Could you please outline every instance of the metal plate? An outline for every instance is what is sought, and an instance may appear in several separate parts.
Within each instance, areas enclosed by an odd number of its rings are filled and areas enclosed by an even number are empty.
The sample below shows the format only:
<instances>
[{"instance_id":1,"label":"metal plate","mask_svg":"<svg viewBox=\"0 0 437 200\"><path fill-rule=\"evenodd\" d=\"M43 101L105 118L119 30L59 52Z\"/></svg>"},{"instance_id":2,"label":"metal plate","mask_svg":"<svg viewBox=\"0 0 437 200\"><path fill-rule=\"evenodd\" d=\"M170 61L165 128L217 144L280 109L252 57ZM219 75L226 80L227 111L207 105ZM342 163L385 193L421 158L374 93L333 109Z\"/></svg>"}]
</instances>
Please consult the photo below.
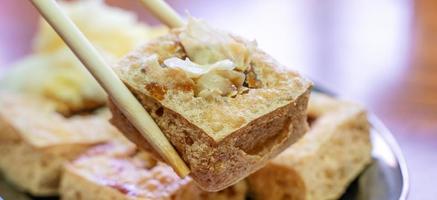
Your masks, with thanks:
<instances>
[{"instance_id":1,"label":"metal plate","mask_svg":"<svg viewBox=\"0 0 437 200\"><path fill-rule=\"evenodd\" d=\"M371 139L373 148L372 152L373 162L349 187L345 193L341 198L341 200L406 200L407 198L409 187L409 179L405 160L400 150L399 146L390 132L377 117L372 114L369 114L369 120L372 126L371 133ZM20 200L41 199L39 200L58 199L56 198L32 198L25 194L18 191L6 183L2 180L0 180L0 196L7 200ZM333 94L317 87L315 90L329 94Z\"/></svg>"}]
</instances>

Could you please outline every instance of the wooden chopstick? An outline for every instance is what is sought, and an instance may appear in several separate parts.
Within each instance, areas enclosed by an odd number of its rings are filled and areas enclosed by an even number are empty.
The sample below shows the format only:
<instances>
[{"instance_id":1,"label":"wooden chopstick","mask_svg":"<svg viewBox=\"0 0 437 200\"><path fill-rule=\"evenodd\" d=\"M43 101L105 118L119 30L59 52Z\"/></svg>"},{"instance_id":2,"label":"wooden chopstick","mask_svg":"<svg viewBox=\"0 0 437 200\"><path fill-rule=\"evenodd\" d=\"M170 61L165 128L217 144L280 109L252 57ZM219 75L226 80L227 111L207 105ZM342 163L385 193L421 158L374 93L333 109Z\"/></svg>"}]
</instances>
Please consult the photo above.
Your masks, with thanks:
<instances>
[{"instance_id":1,"label":"wooden chopstick","mask_svg":"<svg viewBox=\"0 0 437 200\"><path fill-rule=\"evenodd\" d=\"M161 22L165 24L169 27L172 28L176 28L180 27L184 25L184 21L175 10L170 7L167 3L162 0L141 0L141 1L146 8L150 11L151 11L154 16L158 18Z\"/></svg>"},{"instance_id":2,"label":"wooden chopstick","mask_svg":"<svg viewBox=\"0 0 437 200\"><path fill-rule=\"evenodd\" d=\"M54 0L32 0L33 5L38 9L41 14L61 37L83 64L91 73L109 95L116 105L128 119L147 140L153 147L173 168L181 177L185 177L189 173L189 169L173 147L147 112L123 83L106 63L102 57L69 18L61 9Z\"/></svg>"}]
</instances>

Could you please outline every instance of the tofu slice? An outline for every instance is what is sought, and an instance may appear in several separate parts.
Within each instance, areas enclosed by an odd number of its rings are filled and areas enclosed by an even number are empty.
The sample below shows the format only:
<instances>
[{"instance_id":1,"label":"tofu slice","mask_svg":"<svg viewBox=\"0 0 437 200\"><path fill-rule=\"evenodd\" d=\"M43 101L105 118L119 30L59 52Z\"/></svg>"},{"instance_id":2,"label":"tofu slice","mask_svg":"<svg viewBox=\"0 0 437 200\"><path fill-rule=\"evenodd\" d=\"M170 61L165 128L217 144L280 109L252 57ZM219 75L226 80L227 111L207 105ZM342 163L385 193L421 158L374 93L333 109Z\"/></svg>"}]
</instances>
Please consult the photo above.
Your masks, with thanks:
<instances>
[{"instance_id":1,"label":"tofu slice","mask_svg":"<svg viewBox=\"0 0 437 200\"><path fill-rule=\"evenodd\" d=\"M326 199L338 199L345 191L348 186L362 171L371 161L371 147L369 129L369 124L365 111L362 107L349 102L334 99L324 95L315 93L311 95L308 111L308 116L311 123L310 129L301 140L286 150L274 159L265 167L251 175L247 179L253 199L268 199L272 200L301 199L315 199L319 200Z\"/></svg>"},{"instance_id":2,"label":"tofu slice","mask_svg":"<svg viewBox=\"0 0 437 200\"><path fill-rule=\"evenodd\" d=\"M118 131L107 122L109 112L92 115L67 118L55 111L55 105L31 95L27 95L7 93L1 92L0 97L0 170L8 181L12 183L22 190L30 193L35 196L49 196L57 194L62 169L65 162L72 160L92 146L108 141L121 136Z\"/></svg>"},{"instance_id":3,"label":"tofu slice","mask_svg":"<svg viewBox=\"0 0 437 200\"><path fill-rule=\"evenodd\" d=\"M243 181L222 191L212 193L201 190L189 176L183 179L178 177L171 167L152 158L150 154L140 151L135 148L121 148L125 150L114 153L114 146L120 149L120 144L113 146L106 144L97 147L66 166L61 185L61 197L65 200L74 200L78 199L85 200L104 199L133 200L147 200L151 199L156 200L244 200L246 195L247 189L246 182Z\"/></svg>"},{"instance_id":4,"label":"tofu slice","mask_svg":"<svg viewBox=\"0 0 437 200\"><path fill-rule=\"evenodd\" d=\"M257 48L255 43L213 28L198 20L191 19L186 26L141 47L125 56L113 69L147 110L190 168L190 176L206 191L218 191L236 183L262 167L271 159L292 144L306 132L307 126L305 113L312 83L292 70L287 70L268 55ZM115 106L110 106L114 116L111 122L115 125L132 141L145 150L154 152L148 143Z\"/></svg>"}]
</instances>

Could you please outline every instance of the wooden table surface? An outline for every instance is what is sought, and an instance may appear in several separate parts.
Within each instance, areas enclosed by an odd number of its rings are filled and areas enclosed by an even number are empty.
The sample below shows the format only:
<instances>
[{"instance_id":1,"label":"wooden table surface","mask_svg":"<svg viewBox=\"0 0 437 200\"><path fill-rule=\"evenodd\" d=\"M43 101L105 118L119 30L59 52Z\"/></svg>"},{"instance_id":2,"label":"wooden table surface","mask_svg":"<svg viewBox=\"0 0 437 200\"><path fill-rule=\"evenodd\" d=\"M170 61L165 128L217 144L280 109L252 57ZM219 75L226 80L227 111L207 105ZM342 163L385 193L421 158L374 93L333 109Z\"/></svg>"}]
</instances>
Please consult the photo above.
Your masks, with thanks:
<instances>
[{"instance_id":1,"label":"wooden table surface","mask_svg":"<svg viewBox=\"0 0 437 200\"><path fill-rule=\"evenodd\" d=\"M408 162L411 179L410 199L437 199L437 193L437 13L437 0L317 0L295 1L280 0L266 1L260 0L180 1L174 0L169 2L182 14L187 10L194 16L204 18L214 25L249 38L256 38L260 47L271 54L284 64L300 71L321 85L333 90L343 96L362 103L379 116L397 138ZM30 52L30 43L36 27L37 14L28 1L0 0L0 68L5 68L16 60ZM158 24L140 5L137 1L121 1L111 0L110 3L138 12L143 20L153 24Z\"/></svg>"}]
</instances>

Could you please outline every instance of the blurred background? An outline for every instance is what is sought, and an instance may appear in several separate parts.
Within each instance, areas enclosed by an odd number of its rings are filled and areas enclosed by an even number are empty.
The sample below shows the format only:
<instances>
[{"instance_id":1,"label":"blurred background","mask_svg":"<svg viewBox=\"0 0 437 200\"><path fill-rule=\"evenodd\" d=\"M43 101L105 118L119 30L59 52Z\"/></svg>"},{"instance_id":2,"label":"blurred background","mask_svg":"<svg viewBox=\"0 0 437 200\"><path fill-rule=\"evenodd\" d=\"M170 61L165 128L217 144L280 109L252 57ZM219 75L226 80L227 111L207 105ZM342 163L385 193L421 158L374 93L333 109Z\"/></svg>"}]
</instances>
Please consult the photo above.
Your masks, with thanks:
<instances>
[{"instance_id":1,"label":"blurred background","mask_svg":"<svg viewBox=\"0 0 437 200\"><path fill-rule=\"evenodd\" d=\"M343 97L357 101L368 107L370 111L376 113L394 134L406 157L411 177L410 199L435 199L437 192L435 188L437 184L437 8L437 0L310 0L302 1L274 0L270 1L254 0L222 0L218 1L186 0L168 0L170 4L176 8L179 13L188 13L193 16L206 19L210 24L257 41L259 46L286 66L299 71L310 78L321 87L329 89ZM31 51L32 38L38 25L38 15L29 1L0 0L0 73ZM142 20L155 25L159 22L146 12L137 1L109 0L108 3L137 12Z\"/></svg>"}]
</instances>

